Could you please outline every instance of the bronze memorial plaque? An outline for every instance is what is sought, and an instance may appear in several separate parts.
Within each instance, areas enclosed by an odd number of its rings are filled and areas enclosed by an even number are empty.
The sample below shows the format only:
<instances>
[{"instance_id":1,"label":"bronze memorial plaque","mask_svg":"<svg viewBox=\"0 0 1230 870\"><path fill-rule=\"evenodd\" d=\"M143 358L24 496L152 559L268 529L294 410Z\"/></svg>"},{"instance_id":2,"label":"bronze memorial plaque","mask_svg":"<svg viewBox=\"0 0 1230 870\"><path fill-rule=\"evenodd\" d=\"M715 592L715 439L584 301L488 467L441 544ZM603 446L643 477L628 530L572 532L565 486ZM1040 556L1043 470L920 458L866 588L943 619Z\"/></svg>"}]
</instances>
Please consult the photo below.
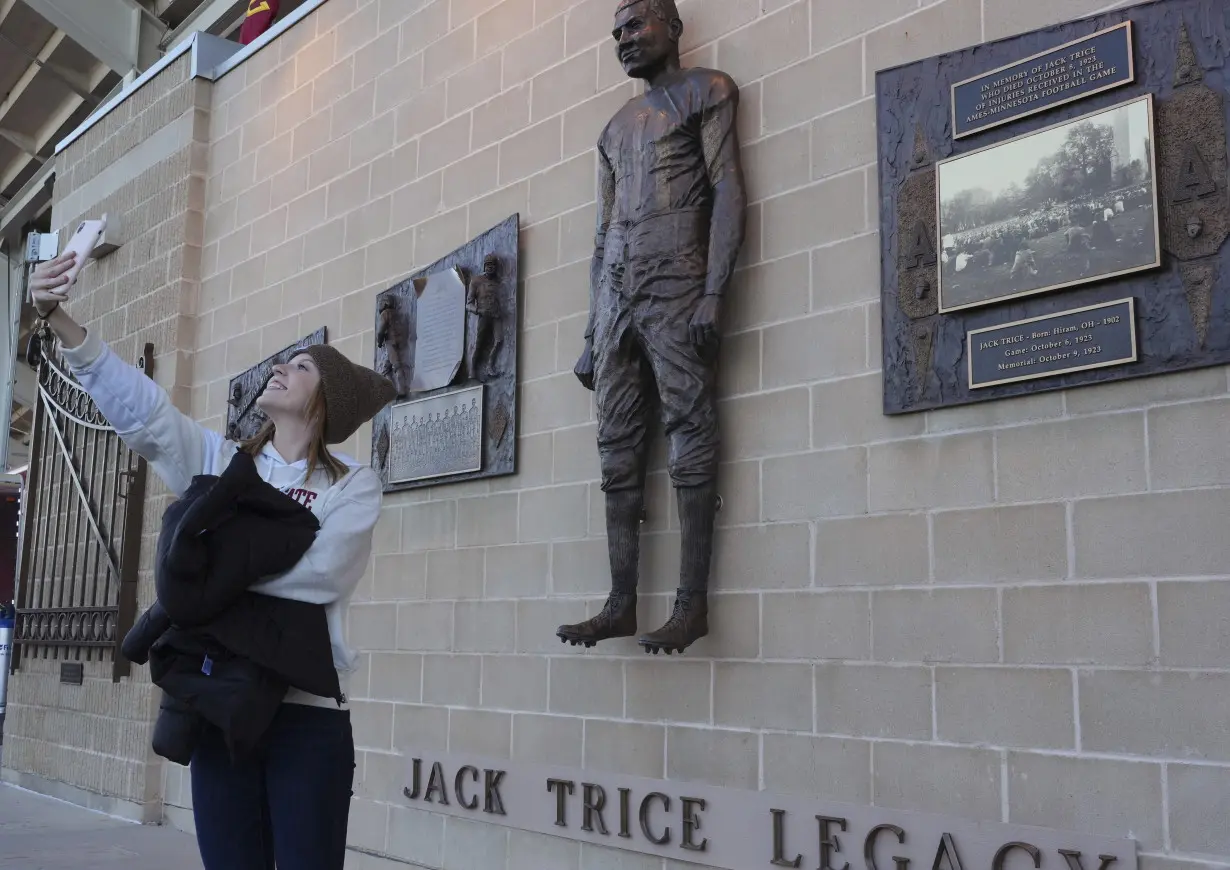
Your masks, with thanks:
<instances>
[{"instance_id":1,"label":"bronze memorial plaque","mask_svg":"<svg viewBox=\"0 0 1230 870\"><path fill-rule=\"evenodd\" d=\"M426 479L476 472L482 468L483 402L483 387L479 385L394 405L390 413L390 449L387 462L389 484L410 483Z\"/></svg>"},{"instance_id":2,"label":"bronze memorial plaque","mask_svg":"<svg viewBox=\"0 0 1230 870\"><path fill-rule=\"evenodd\" d=\"M968 335L969 383L973 389L1134 362L1137 358L1135 308L1135 299L1121 300L973 331Z\"/></svg>"},{"instance_id":3,"label":"bronze memorial plaque","mask_svg":"<svg viewBox=\"0 0 1230 870\"><path fill-rule=\"evenodd\" d=\"M376 304L376 350L374 367L393 381L399 397L373 419L373 465L388 492L516 473L516 445L519 216L514 215L466 245L380 294Z\"/></svg>"},{"instance_id":4,"label":"bronze memorial plaque","mask_svg":"<svg viewBox=\"0 0 1230 870\"><path fill-rule=\"evenodd\" d=\"M875 75L879 158L883 412L902 414L1230 363L1230 99L1230 23L1224 0L1155 0L880 71Z\"/></svg>"},{"instance_id":5,"label":"bronze memorial plaque","mask_svg":"<svg viewBox=\"0 0 1230 870\"><path fill-rule=\"evenodd\" d=\"M467 280L459 268L453 267L413 280L414 335L410 344L413 349L409 393L421 394L444 388L453 383L461 368L465 349Z\"/></svg>"},{"instance_id":6,"label":"bronze memorial plaque","mask_svg":"<svg viewBox=\"0 0 1230 870\"><path fill-rule=\"evenodd\" d=\"M952 88L953 138L962 138L1039 112L1130 83L1135 79L1131 20L1122 24L955 84Z\"/></svg>"}]
</instances>

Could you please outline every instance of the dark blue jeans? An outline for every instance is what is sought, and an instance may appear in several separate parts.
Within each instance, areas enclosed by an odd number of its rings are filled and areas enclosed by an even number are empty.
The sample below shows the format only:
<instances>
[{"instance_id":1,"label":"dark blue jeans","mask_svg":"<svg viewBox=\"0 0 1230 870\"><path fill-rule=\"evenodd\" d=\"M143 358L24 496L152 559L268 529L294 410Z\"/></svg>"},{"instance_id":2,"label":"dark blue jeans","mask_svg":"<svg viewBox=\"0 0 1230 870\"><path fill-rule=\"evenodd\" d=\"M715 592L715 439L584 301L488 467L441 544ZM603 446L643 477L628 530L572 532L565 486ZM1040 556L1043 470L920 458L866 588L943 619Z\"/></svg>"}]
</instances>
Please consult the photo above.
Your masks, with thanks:
<instances>
[{"instance_id":1,"label":"dark blue jeans","mask_svg":"<svg viewBox=\"0 0 1230 870\"><path fill-rule=\"evenodd\" d=\"M342 870L355 764L353 739L349 711L283 703L271 726L262 748L251 757L233 763L220 731L210 726L204 729L191 763L193 804L198 844L206 870L274 870L275 862L278 870Z\"/></svg>"}]
</instances>

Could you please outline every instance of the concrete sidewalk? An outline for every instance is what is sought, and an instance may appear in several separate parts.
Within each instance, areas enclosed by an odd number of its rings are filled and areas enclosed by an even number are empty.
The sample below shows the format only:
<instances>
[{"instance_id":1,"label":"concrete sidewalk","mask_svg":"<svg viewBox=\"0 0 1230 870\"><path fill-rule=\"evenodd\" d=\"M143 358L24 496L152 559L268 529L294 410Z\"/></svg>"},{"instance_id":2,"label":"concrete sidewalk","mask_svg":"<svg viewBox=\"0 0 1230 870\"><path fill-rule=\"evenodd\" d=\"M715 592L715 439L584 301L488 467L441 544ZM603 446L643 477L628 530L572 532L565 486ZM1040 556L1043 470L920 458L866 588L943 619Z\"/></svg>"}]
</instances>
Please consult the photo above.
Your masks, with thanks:
<instances>
[{"instance_id":1,"label":"concrete sidewalk","mask_svg":"<svg viewBox=\"0 0 1230 870\"><path fill-rule=\"evenodd\" d=\"M200 870L201 864L194 837L169 828L139 825L116 819L0 783L0 870L168 870Z\"/></svg>"}]
</instances>

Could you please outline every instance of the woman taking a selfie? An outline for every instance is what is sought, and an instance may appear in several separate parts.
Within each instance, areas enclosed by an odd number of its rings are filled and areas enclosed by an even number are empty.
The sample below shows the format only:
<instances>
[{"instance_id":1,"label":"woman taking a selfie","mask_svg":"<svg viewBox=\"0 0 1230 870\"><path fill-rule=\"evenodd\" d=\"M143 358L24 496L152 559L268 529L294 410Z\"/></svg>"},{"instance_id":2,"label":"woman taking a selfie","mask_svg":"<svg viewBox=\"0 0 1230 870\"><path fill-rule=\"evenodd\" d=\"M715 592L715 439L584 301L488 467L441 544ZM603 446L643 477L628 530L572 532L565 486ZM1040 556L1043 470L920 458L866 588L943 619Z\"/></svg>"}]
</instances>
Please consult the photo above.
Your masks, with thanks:
<instances>
[{"instance_id":1,"label":"woman taking a selfie","mask_svg":"<svg viewBox=\"0 0 1230 870\"><path fill-rule=\"evenodd\" d=\"M68 275L75 255L67 254L38 266L30 283L33 304L60 344L64 361L126 444L145 459L176 496L183 496L196 475L220 475L238 450L252 455L261 479L310 509L321 525L315 540L293 569L252 586L250 592L323 606L343 694L346 674L354 669L355 656L345 643L347 604L368 562L374 528L380 512L382 487L372 468L330 453L327 445L344 442L394 397L393 385L373 371L354 364L328 345L313 346L277 367L256 403L270 421L254 439L238 444L202 427L175 409L165 392L137 368L121 360L98 337L75 322L64 308L72 283ZM354 767L354 745L348 709L335 701L291 689L278 709L260 753L233 762L221 737L206 729L192 757L192 792L198 841L206 870L272 870L275 863L280 870L342 870Z\"/></svg>"}]
</instances>

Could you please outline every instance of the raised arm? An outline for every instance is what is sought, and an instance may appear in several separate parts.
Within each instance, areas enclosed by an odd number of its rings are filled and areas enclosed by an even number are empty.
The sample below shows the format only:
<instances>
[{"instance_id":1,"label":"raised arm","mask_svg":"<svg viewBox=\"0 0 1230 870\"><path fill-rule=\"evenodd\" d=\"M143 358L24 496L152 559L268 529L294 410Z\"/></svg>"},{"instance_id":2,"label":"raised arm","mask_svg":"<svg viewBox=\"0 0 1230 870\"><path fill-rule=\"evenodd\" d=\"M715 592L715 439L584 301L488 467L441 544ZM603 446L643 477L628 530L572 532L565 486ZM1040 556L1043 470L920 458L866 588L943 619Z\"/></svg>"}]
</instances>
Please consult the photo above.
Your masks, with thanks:
<instances>
[{"instance_id":1,"label":"raised arm","mask_svg":"<svg viewBox=\"0 0 1230 870\"><path fill-rule=\"evenodd\" d=\"M72 372L126 445L149 462L155 472L178 497L186 491L193 476L212 470L207 467L222 445L221 436L200 426L173 406L166 392L136 367L122 360L95 335L76 323L60 304L67 299L68 285L61 279L72 259L62 257L39 266L31 280L31 294L36 308L60 342L63 355Z\"/></svg>"}]
</instances>

